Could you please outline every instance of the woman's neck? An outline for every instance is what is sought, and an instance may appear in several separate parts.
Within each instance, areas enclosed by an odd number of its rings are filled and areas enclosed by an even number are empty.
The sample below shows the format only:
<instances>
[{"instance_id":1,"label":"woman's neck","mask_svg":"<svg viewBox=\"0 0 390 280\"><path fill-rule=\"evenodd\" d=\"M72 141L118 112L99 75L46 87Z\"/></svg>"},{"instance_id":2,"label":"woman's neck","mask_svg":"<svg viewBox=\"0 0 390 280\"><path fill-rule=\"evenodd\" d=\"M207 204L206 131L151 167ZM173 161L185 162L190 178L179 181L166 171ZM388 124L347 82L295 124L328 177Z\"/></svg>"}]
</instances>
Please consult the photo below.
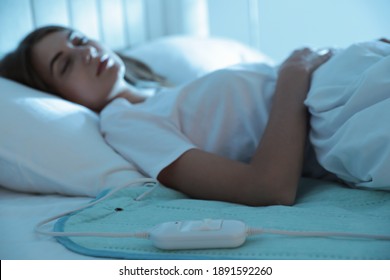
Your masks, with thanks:
<instances>
[{"instance_id":1,"label":"woman's neck","mask_svg":"<svg viewBox=\"0 0 390 280\"><path fill-rule=\"evenodd\" d=\"M122 82L116 85L113 90L109 97L110 101L117 98L124 98L130 102L130 103L135 104L144 102L144 101L151 96L148 93L138 89L133 86L125 81L122 81Z\"/></svg>"}]
</instances>

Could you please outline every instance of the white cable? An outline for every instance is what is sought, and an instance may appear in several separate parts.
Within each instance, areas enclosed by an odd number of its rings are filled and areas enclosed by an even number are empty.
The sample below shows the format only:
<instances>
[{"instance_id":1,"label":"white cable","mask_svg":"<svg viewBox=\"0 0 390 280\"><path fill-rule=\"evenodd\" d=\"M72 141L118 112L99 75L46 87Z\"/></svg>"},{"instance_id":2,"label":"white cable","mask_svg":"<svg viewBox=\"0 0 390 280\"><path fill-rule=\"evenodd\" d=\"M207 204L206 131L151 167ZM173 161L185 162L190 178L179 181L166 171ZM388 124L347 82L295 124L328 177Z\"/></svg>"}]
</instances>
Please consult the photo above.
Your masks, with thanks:
<instances>
[{"instance_id":1,"label":"white cable","mask_svg":"<svg viewBox=\"0 0 390 280\"><path fill-rule=\"evenodd\" d=\"M292 236L311 237L339 237L358 238L373 239L386 240L390 240L390 235L381 235L369 234L359 233L345 232L323 231L292 231L272 229L253 228L249 228L247 232L248 236L253 235L265 234L288 235Z\"/></svg>"}]
</instances>

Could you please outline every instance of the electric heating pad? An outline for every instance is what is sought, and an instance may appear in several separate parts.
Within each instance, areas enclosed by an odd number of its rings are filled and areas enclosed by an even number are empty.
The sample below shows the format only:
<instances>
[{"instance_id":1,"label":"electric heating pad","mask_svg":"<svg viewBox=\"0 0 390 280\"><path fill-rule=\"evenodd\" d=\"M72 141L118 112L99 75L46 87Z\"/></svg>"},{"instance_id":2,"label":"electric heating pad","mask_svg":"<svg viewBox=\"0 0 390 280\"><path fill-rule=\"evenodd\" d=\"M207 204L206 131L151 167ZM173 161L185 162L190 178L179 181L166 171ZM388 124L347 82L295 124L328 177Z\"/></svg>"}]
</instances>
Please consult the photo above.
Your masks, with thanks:
<instances>
[{"instance_id":1,"label":"electric heating pad","mask_svg":"<svg viewBox=\"0 0 390 280\"><path fill-rule=\"evenodd\" d=\"M381 191L352 190L336 183L306 179L302 179L296 205L291 207L286 206L251 207L223 202L190 199L182 194L171 189L160 186L146 196L150 188L146 185L139 185L120 190L105 200L87 208L63 217L55 223L54 230L67 233L76 232L123 233L150 232L157 235L154 240L130 237L96 237L91 236L57 237L60 242L69 249L78 253L97 257L135 259L390 259L390 241L370 238L357 238L345 236L310 236L310 232L334 232L375 235L390 235L390 193ZM184 239L190 234L198 236L205 234L212 238L216 232L224 227L228 228L227 246L220 248L207 248L202 242L198 248L186 249L189 243ZM251 228L273 230L277 232L289 231L304 234L309 232L308 236L294 236L278 234L262 233L248 236L242 241L243 224ZM186 236L176 235L182 228L186 229ZM236 235L230 236L231 230L227 227L235 228ZM194 237L190 235L192 247Z\"/></svg>"}]
</instances>

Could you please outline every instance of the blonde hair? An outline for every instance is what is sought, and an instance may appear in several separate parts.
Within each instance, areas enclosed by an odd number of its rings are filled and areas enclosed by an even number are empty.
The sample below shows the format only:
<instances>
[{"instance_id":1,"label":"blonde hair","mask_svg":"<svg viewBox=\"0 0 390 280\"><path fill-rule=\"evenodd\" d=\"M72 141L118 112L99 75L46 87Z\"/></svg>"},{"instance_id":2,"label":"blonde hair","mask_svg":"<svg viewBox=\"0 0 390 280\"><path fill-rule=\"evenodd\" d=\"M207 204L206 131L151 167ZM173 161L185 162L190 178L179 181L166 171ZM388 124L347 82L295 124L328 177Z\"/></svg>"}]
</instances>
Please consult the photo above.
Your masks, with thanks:
<instances>
[{"instance_id":1,"label":"blonde hair","mask_svg":"<svg viewBox=\"0 0 390 280\"><path fill-rule=\"evenodd\" d=\"M16 49L5 56L0 63L0 76L10 79L36 89L58 95L38 74L32 63L32 47L46 36L54 32L58 32L67 30L72 31L72 29L64 26L46 26L37 29L28 34L20 43ZM126 69L125 79L130 83L136 86L139 81L148 81L153 82L161 86L167 86L168 84L165 78L157 74L146 64L136 59L119 55L124 62Z\"/></svg>"}]
</instances>

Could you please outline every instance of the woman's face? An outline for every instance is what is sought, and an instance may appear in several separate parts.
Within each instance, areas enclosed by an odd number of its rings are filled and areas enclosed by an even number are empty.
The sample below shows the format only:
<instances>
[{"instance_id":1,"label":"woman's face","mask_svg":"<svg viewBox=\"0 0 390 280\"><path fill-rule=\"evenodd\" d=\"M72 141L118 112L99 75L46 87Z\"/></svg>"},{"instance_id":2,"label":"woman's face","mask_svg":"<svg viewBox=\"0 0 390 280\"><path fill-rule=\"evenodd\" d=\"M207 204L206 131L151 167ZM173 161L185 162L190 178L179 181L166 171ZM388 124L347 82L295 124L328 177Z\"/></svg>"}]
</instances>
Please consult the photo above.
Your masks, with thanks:
<instances>
[{"instance_id":1,"label":"woman's face","mask_svg":"<svg viewBox=\"0 0 390 280\"><path fill-rule=\"evenodd\" d=\"M62 97L68 100L85 106L96 111L100 111L109 101L113 89L117 82L123 79L124 71L124 65L121 59L113 52L107 49L97 42L92 40L88 40L84 35L78 32L69 30L65 30L48 34L34 46L32 50L33 64L34 68L46 83L57 92Z\"/></svg>"}]
</instances>

